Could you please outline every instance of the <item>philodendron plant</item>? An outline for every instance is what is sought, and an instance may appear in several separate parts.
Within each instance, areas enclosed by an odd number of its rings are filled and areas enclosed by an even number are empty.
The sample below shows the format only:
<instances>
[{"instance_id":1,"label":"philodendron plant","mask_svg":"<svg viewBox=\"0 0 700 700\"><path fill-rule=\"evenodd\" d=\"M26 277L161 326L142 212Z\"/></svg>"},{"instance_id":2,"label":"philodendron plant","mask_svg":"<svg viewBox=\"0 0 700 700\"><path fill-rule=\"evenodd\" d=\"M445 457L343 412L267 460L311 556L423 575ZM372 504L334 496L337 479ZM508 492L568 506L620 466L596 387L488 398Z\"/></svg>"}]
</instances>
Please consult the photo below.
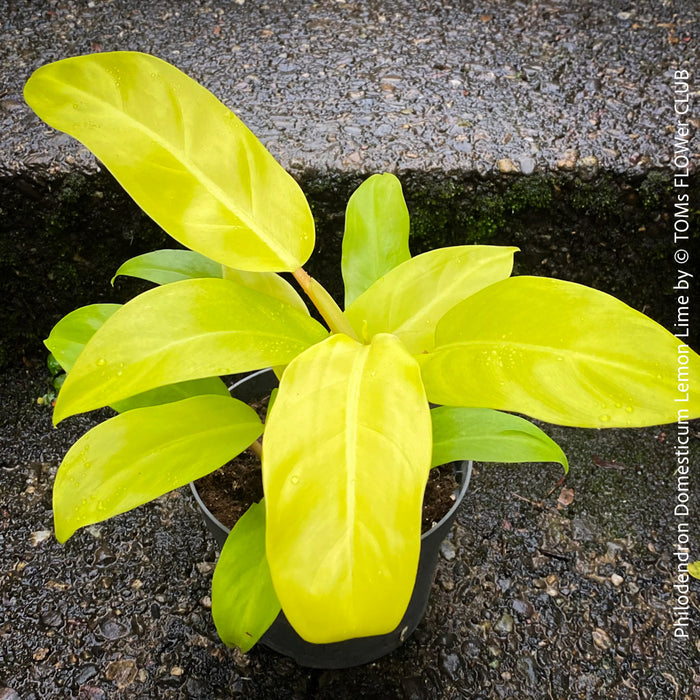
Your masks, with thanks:
<instances>
[{"instance_id":1,"label":"philodendron plant","mask_svg":"<svg viewBox=\"0 0 700 700\"><path fill-rule=\"evenodd\" d=\"M678 404L677 372L679 351L688 361L690 375L700 376L699 356L650 319L607 294L558 279L511 275L515 247L463 245L410 256L409 217L398 180L391 174L373 175L360 186L348 202L343 247L344 311L302 267L314 248L314 221L301 189L232 112L201 86L164 61L141 53L115 52L66 59L38 69L24 88L27 102L49 125L75 136L97 156L145 212L188 250L161 250L129 260L117 271L159 284L124 305L100 304L80 308L59 321L45 343L68 374L55 404L54 421L109 405L119 412L80 437L61 462L54 488L55 535L63 543L79 528L119 514L214 471L262 438L263 502L252 505L230 532L213 578L213 616L222 640L248 651L281 611L304 640L322 643L391 632L400 622L412 593L419 554L423 493L431 467L457 459L567 462L562 450L538 428L507 410L555 424L596 428L655 425L677 421L679 405L692 417L700 415L700 391L694 382L687 403ZM279 389L264 426L252 408L231 397L219 376L273 366L280 376ZM278 273L290 273L326 323L315 321L297 290Z\"/></svg>"}]
</instances>

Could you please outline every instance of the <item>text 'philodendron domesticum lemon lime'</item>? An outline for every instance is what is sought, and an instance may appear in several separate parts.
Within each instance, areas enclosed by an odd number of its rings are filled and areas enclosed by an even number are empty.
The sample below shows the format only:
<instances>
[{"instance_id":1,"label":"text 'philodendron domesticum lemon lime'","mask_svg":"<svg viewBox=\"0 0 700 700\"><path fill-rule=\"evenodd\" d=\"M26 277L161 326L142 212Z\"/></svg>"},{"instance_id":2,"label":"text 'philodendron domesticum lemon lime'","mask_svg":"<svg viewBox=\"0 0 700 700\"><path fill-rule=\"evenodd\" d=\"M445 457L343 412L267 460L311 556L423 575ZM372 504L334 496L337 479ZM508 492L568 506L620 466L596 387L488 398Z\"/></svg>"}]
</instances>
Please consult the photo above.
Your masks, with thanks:
<instances>
[{"instance_id":1,"label":"text 'philodendron domesticum lemon lime'","mask_svg":"<svg viewBox=\"0 0 700 700\"><path fill-rule=\"evenodd\" d=\"M213 617L223 641L249 650L281 610L304 640L322 643L389 632L399 624L411 595L419 557L422 501L430 467L455 460L567 462L562 450L538 428L507 410L556 424L585 427L642 426L675 422L678 416L677 357L684 353L691 376L700 376L699 356L650 319L607 294L576 284L542 277L511 276L515 248L467 245L434 250L412 258L408 248L409 218L398 179L391 174L372 175L353 194L347 206L342 262L345 311L302 268L314 248L314 222L302 190L229 109L201 86L166 62L142 53L114 52L66 59L38 69L25 86L26 102L50 125L77 138L97 156L147 214L189 250L162 250L127 261L116 273L144 278L159 285L123 305L101 304L79 308L56 324L45 344L68 373L55 405L55 420L109 405L118 413L85 434L70 448L55 478L54 507L57 538L63 542L79 528L123 512L214 471L262 437L262 475L265 497L238 521L224 546L213 580ZM264 426L252 408L231 397L219 376L273 366L281 376L277 398ZM327 324L318 323L283 272L290 272ZM700 415L699 383L694 382L686 404L687 418Z\"/></svg>"}]
</instances>

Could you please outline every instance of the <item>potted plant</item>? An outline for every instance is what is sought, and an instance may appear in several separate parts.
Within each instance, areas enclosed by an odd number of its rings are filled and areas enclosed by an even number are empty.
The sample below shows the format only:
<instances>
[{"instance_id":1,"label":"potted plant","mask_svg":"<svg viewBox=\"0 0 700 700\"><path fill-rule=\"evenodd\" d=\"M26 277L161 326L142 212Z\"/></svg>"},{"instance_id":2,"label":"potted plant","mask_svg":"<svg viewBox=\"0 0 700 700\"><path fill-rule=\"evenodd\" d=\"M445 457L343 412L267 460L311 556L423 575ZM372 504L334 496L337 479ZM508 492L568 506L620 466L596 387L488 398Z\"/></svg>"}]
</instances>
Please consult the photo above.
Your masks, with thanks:
<instances>
[{"instance_id":1,"label":"potted plant","mask_svg":"<svg viewBox=\"0 0 700 700\"><path fill-rule=\"evenodd\" d=\"M315 245L312 214L300 188L233 113L201 86L164 61L142 53L118 52L71 58L39 68L25 85L26 102L49 124L76 137L100 159L146 213L189 250L160 250L128 261L116 273L143 277L159 284L124 305L100 304L77 309L59 322L45 343L68 374L55 404L54 421L109 405L119 413L81 436L61 462L54 488L55 533L62 543L79 528L125 511L212 472L250 446L261 453L264 501L252 505L227 536L213 580L213 614L221 639L246 651L262 637L281 610L300 638L318 646L395 632L412 596L421 547L420 523L423 494L431 467L456 460L568 462L559 447L534 425L508 411L563 425L597 428L662 424L700 415L700 393L694 384L681 406L676 378L680 353L692 374L700 374L699 356L656 323L608 294L558 279L511 275L515 247L456 246L411 257L408 245L409 217L398 180L389 174L371 176L348 202L343 247L344 311L303 268ZM264 425L252 409L230 395L220 376L272 367L281 380ZM279 273L290 273L325 323L313 319L297 290Z\"/></svg>"}]
</instances>

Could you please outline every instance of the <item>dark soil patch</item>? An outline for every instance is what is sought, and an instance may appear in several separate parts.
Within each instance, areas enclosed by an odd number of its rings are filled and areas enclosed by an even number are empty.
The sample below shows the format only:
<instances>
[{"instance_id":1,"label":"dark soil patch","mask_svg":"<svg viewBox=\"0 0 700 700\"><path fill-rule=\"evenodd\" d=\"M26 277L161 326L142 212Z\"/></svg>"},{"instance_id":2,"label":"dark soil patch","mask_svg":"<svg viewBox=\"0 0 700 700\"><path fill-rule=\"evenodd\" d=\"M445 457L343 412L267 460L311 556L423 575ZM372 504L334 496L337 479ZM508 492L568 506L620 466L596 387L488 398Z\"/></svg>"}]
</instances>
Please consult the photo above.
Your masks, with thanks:
<instances>
[{"instance_id":1,"label":"dark soil patch","mask_svg":"<svg viewBox=\"0 0 700 700\"><path fill-rule=\"evenodd\" d=\"M218 470L197 481L196 486L202 500L216 518L227 527L231 528L253 502L259 502L263 495L260 464L256 456L249 452L245 452ZM448 464L432 469L426 487L423 506L422 532L426 532L446 514L455 502L455 491L458 486L452 465Z\"/></svg>"},{"instance_id":2,"label":"dark soil patch","mask_svg":"<svg viewBox=\"0 0 700 700\"><path fill-rule=\"evenodd\" d=\"M245 512L252 503L261 501L263 495L263 491L259 459L255 455L246 451L220 469L195 482L196 487L201 499L216 519L230 529Z\"/></svg>"}]
</instances>

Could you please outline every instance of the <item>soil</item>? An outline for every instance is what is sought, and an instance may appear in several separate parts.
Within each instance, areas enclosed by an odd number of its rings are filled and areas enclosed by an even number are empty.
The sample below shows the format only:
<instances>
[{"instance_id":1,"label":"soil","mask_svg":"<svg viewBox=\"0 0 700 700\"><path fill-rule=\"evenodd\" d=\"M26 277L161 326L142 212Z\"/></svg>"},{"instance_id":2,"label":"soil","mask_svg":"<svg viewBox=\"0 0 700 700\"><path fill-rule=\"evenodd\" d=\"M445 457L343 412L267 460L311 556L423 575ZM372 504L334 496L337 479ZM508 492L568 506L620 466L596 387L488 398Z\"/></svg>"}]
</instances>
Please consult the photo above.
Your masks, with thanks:
<instances>
[{"instance_id":1,"label":"soil","mask_svg":"<svg viewBox=\"0 0 700 700\"><path fill-rule=\"evenodd\" d=\"M252 503L260 501L263 496L260 463L255 455L246 451L223 467L196 482L196 487L202 500L216 518L227 527L231 529ZM426 532L446 514L455 502L455 492L458 487L452 464L432 468L426 487L423 506L422 532Z\"/></svg>"}]
</instances>

